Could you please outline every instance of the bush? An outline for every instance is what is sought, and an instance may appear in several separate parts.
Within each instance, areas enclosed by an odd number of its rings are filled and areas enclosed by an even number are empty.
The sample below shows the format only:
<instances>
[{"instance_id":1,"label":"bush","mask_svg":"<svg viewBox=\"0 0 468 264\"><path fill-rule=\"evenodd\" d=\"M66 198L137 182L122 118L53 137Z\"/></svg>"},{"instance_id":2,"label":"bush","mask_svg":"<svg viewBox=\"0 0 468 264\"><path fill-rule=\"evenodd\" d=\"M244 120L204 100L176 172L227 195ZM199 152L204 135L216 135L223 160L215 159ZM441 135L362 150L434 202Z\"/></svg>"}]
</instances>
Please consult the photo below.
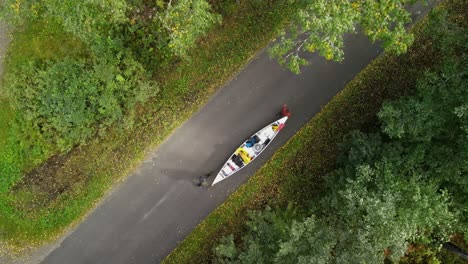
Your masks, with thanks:
<instances>
[{"instance_id":1,"label":"bush","mask_svg":"<svg viewBox=\"0 0 468 264\"><path fill-rule=\"evenodd\" d=\"M40 60L36 59L19 64L8 72L5 77L5 87L9 95L13 100L13 106L23 114L20 118L21 132L25 141L32 145L46 146L44 152L53 151L57 149L63 151L70 149L74 144L82 144L96 132L96 125L102 131L114 122L123 118L125 112L132 111L136 103L145 101L149 96L153 95L158 91L154 83L146 80L146 74L141 65L128 55L124 54L116 58L96 59L89 61L67 58L57 62ZM127 119L129 124L131 120Z\"/></svg>"},{"instance_id":2,"label":"bush","mask_svg":"<svg viewBox=\"0 0 468 264\"><path fill-rule=\"evenodd\" d=\"M141 63L142 63L147 71L153 71L159 68L163 68L168 66L173 56L172 52L168 45L169 37L158 20L152 19L155 14L150 14L145 17L141 14L137 14L132 17L131 22L123 26L120 32L122 34L119 38L123 39L126 45L134 54L136 59Z\"/></svg>"}]
</instances>

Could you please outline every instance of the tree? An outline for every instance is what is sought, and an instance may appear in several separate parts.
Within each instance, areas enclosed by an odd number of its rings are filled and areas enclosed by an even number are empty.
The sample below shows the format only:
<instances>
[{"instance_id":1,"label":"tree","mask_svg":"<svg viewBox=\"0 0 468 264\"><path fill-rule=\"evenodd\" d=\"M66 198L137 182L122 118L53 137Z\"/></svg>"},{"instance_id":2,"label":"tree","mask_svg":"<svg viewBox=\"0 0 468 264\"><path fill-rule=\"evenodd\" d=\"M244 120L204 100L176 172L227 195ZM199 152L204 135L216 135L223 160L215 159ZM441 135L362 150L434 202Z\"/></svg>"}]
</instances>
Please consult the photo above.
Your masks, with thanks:
<instances>
[{"instance_id":1,"label":"tree","mask_svg":"<svg viewBox=\"0 0 468 264\"><path fill-rule=\"evenodd\" d=\"M252 220L247 235L243 237L243 247L238 247L231 241L227 248L236 253L227 258L223 255L217 254L218 260L225 263L253 263L257 258L266 263L382 263L387 259L394 261L401 260L411 244L422 244L438 250L456 232L467 234L468 182L468 156L467 127L468 91L466 87L466 69L468 65L466 57L452 57L436 71L428 73L418 82L415 94L399 100L385 103L378 115L382 124L380 133L365 134L355 131L344 140L342 146L343 155L339 160L337 169L325 177L325 190L322 196L310 202L314 205L309 211L309 217L294 219L281 225L276 224L277 220L258 223L258 218L281 219L281 213L258 214ZM437 263L434 256L427 256L432 262Z\"/></svg>"},{"instance_id":2,"label":"tree","mask_svg":"<svg viewBox=\"0 0 468 264\"><path fill-rule=\"evenodd\" d=\"M434 243L438 245L447 240L457 222L457 214L451 206L449 193L430 180L426 180L424 176L424 158L420 148L395 142L386 142L378 135L372 135L368 136L361 133L355 133L347 140L345 149L349 154L340 163L340 168L331 175L327 175L327 194L320 201L320 206L313 211L322 214L338 233L341 237L335 247L336 262L361 263L382 263L386 257L397 260L404 255L410 242Z\"/></svg>"},{"instance_id":3,"label":"tree","mask_svg":"<svg viewBox=\"0 0 468 264\"><path fill-rule=\"evenodd\" d=\"M274 255L279 249L279 241L287 234L293 220L297 218L297 213L291 206L284 210L272 210L267 207L264 211L258 212L253 211L248 214L250 219L247 223L249 231L243 238L244 245L243 250L239 250L234 243L234 236L229 236L223 239L223 243L216 247L214 251L217 257L216 261L220 263L272 263L274 260Z\"/></svg>"},{"instance_id":4,"label":"tree","mask_svg":"<svg viewBox=\"0 0 468 264\"><path fill-rule=\"evenodd\" d=\"M335 232L331 230L329 226L318 220L313 216L304 219L299 221L291 219L286 215L280 211L273 211L269 210L251 214L251 220L247 223L249 227L248 233L244 236L242 240L246 245L243 251L237 249L232 235L223 239L221 244L215 248L215 253L216 257L215 262L220 263L272 263L285 264L328 263L332 256L331 252L336 240Z\"/></svg>"},{"instance_id":5,"label":"tree","mask_svg":"<svg viewBox=\"0 0 468 264\"><path fill-rule=\"evenodd\" d=\"M467 67L466 57L461 62L451 61L446 63L440 73L428 73L425 79L418 84L418 91L417 95L394 102L384 104L379 116L383 123L383 131L392 138L396 139L409 146L413 146L421 151L420 167L430 168L424 171L424 177L436 183L441 188L447 189L453 197L463 223L468 223L468 203L465 199L468 195L468 181L467 174L468 168L466 162L468 158L468 143L466 139L468 135L468 92L466 88L466 72L462 71Z\"/></svg>"},{"instance_id":6,"label":"tree","mask_svg":"<svg viewBox=\"0 0 468 264\"><path fill-rule=\"evenodd\" d=\"M405 52L413 40L413 36L405 30L405 25L411 21L409 12L405 8L406 4L414 4L417 0L378 1L360 0L355 1L345 0L300 0L296 2L301 6L297 13L293 16L290 27L281 34L280 41L270 49L270 55L295 73L300 73L300 66L307 65L308 61L301 55L305 52L317 52L328 60L342 61L344 57L343 51L344 41L344 34L355 33L357 27L373 41L381 40L384 49L398 54Z\"/></svg>"},{"instance_id":7,"label":"tree","mask_svg":"<svg viewBox=\"0 0 468 264\"><path fill-rule=\"evenodd\" d=\"M275 263L305 264L310 263L322 264L329 263L333 258L332 254L333 248L337 242L337 233L332 228L312 215L301 221L293 221L286 238L279 241L279 249L275 257Z\"/></svg>"},{"instance_id":8,"label":"tree","mask_svg":"<svg viewBox=\"0 0 468 264\"><path fill-rule=\"evenodd\" d=\"M39 22L48 30L66 31L72 37L84 43L85 54L79 58L56 58L46 61L34 58L11 66L5 77L5 87L15 107L22 116L17 119L26 146L42 146L44 157L60 151L66 151L78 144L85 144L87 140L98 132L102 134L107 128L118 121L123 120L124 127L130 127L134 121L134 108L137 103L141 103L158 92L157 86L151 78L157 66L164 63L169 64L175 55L187 59L187 51L194 46L196 41L210 26L220 21L220 16L210 13L210 5L204 0L184 0L170 1L167 5L161 1L139 1L113 0L109 1L93 0L76 1L68 0L1 0L0 17L18 26Z\"/></svg>"},{"instance_id":9,"label":"tree","mask_svg":"<svg viewBox=\"0 0 468 264\"><path fill-rule=\"evenodd\" d=\"M58 62L43 62L39 60L28 61L10 70L5 76L5 89L12 100L13 106L22 113L18 120L21 125L23 135L31 145L43 145L48 147L53 154L57 147L61 151L67 151L76 144L84 144L88 138L94 135L98 124L102 132L117 120L125 120L124 125L129 125L130 119L123 114L132 115L136 103L145 101L148 97L156 95L158 89L154 82L148 79L144 70L131 56L123 55L110 61L103 60L90 62L68 58Z\"/></svg>"},{"instance_id":10,"label":"tree","mask_svg":"<svg viewBox=\"0 0 468 264\"><path fill-rule=\"evenodd\" d=\"M159 18L163 26L169 33L170 39L169 46L178 57L187 58L187 51L195 45L195 41L201 36L213 25L221 22L221 16L210 12L211 6L204 0L177 0L174 6L170 0L166 10L159 17Z\"/></svg>"},{"instance_id":11,"label":"tree","mask_svg":"<svg viewBox=\"0 0 468 264\"><path fill-rule=\"evenodd\" d=\"M137 36L145 39L137 42L141 45L150 42L152 51L162 44L156 40L165 39L165 34L168 38L168 43L166 43L175 55L187 59L187 51L194 46L197 39L203 35L213 25L221 21L221 15L211 13L211 7L206 0L181 0L169 1L166 5L160 1L144 6L143 10L130 4L125 0L102 1L98 0L75 1L71 0L52 0L30 1L2 0L6 2L0 9L0 18L5 17L10 22L21 24L27 21L42 19L62 25L64 29L92 46L111 38L115 41L125 42L126 35L122 32L129 26L131 31L136 30L131 26L138 22L147 27L144 34L152 36ZM166 32L159 30L160 25Z\"/></svg>"},{"instance_id":12,"label":"tree","mask_svg":"<svg viewBox=\"0 0 468 264\"><path fill-rule=\"evenodd\" d=\"M420 149L410 145L406 146L397 142L385 142L379 134L367 135L356 132L347 139L343 149L349 154L340 161L340 168L327 178L325 195L313 204L319 205L311 209L312 216L291 222L279 230L276 221L265 221L259 224L259 216L269 219L281 219L281 213L274 214L270 213L255 215L250 224L248 233L243 239L244 249L237 250L231 239L228 244L219 248L230 248L232 252L237 252L227 259L218 253L217 257L225 263L252 263L260 258L262 263L382 263L387 258L396 261L404 255L410 243L420 243L438 246L447 240L457 224L458 213L451 205L449 192L440 188L436 181L426 179L424 172L428 169ZM439 169L436 164L432 169Z\"/></svg>"}]
</instances>

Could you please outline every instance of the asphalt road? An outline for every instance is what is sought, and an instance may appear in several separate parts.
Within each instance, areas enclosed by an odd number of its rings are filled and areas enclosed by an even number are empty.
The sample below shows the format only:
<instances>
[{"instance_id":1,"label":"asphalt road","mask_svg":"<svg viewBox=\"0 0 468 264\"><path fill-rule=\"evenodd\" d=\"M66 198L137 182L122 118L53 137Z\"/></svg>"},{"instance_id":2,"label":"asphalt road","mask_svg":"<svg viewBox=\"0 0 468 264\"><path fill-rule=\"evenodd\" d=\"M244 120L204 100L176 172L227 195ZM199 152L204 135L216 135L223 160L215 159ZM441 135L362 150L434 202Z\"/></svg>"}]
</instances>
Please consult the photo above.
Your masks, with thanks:
<instances>
[{"instance_id":1,"label":"asphalt road","mask_svg":"<svg viewBox=\"0 0 468 264\"><path fill-rule=\"evenodd\" d=\"M143 162L140 167L112 192L93 213L70 234L44 259L43 263L71 264L76 263L113 263L158 263L175 248L180 241L203 219L226 199L238 186L242 184L289 139L358 73L382 51L376 46L369 43L366 38L359 35L347 36L345 52L346 60L341 64L327 61L315 55L311 56L312 65L304 69L302 75L295 75L283 69L274 61L269 59L265 52L261 52L253 61L230 82L220 89L203 108L182 126ZM288 103L293 114L286 126L259 158L237 174L208 189L197 187L193 184L193 180L210 171L217 171L237 146L246 138L275 119L275 114L280 110L282 103Z\"/></svg>"}]
</instances>

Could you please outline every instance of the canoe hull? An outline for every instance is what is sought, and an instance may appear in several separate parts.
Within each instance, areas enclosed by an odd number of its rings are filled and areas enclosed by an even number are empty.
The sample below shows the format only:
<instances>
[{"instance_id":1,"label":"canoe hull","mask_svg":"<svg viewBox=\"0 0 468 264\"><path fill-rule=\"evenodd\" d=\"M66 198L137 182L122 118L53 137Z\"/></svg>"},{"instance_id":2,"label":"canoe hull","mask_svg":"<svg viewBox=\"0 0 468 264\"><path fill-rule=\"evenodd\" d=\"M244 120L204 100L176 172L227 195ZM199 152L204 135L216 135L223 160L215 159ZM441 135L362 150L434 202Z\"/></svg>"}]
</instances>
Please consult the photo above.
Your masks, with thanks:
<instances>
[{"instance_id":1,"label":"canoe hull","mask_svg":"<svg viewBox=\"0 0 468 264\"><path fill-rule=\"evenodd\" d=\"M215 179L212 184L212 186L221 181L231 176L243 168L248 165L264 151L275 137L281 131L289 117L285 116L273 122L260 130L253 135L236 149L236 150L230 157L226 162L218 173Z\"/></svg>"}]
</instances>

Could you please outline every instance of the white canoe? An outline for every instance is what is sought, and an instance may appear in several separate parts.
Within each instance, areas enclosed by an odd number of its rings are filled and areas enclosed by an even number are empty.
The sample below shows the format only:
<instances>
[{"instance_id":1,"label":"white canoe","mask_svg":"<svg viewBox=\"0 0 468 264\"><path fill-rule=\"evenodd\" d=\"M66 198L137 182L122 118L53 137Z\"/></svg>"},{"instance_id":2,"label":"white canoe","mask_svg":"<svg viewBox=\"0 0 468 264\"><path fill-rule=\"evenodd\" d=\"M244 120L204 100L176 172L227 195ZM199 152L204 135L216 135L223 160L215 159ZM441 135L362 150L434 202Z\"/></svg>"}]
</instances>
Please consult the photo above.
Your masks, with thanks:
<instances>
[{"instance_id":1,"label":"white canoe","mask_svg":"<svg viewBox=\"0 0 468 264\"><path fill-rule=\"evenodd\" d=\"M253 135L240 146L236 150L225 163L222 168L218 173L215 179L212 184L212 186L221 181L231 176L246 166L263 152L266 148L281 130L284 126L288 118L287 116L286 116L279 119L265 127Z\"/></svg>"}]
</instances>

